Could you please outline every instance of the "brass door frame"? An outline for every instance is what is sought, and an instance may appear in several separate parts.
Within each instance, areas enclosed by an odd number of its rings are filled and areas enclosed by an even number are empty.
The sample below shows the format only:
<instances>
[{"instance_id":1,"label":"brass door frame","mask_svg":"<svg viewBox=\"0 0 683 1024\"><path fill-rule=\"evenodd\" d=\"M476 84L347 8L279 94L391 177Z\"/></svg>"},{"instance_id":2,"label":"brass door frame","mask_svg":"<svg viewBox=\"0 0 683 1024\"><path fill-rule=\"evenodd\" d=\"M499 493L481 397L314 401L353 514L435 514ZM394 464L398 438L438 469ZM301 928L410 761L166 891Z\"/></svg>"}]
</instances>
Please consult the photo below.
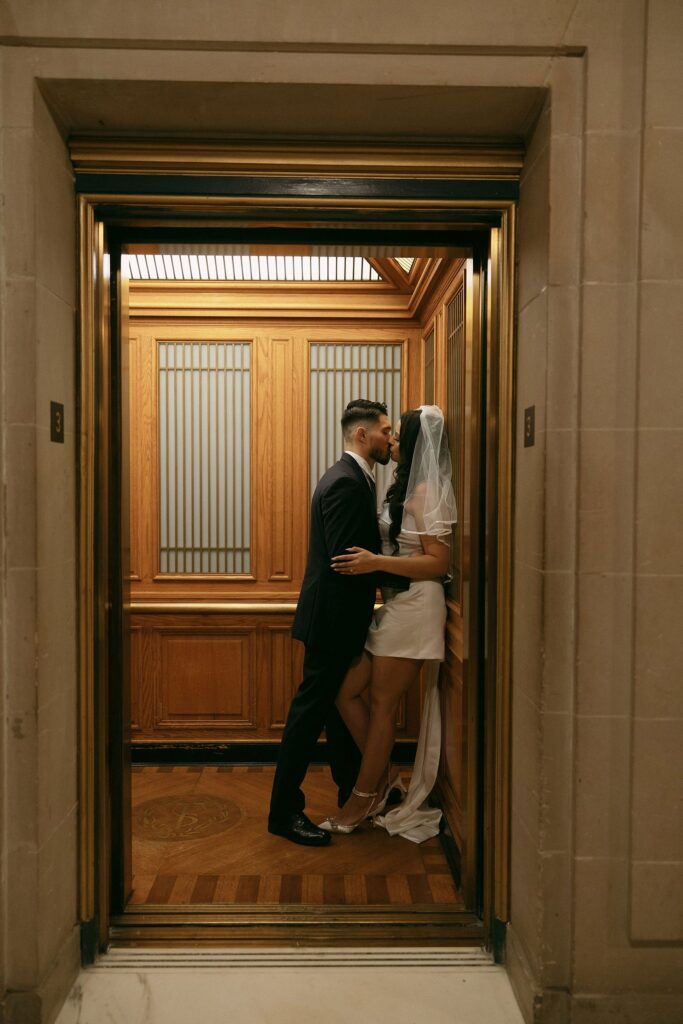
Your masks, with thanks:
<instances>
[{"instance_id":1,"label":"brass door frame","mask_svg":"<svg viewBox=\"0 0 683 1024\"><path fill-rule=\"evenodd\" d=\"M514 344L513 319L515 233L515 199L340 197L328 172L318 170L317 195L276 196L154 194L107 191L79 195L80 255L79 648L79 911L82 922L96 922L100 950L111 942L244 944L321 943L407 943L444 944L478 940L490 942L497 922L507 922L509 861L509 746L511 597L512 473L514 427L513 382ZM434 907L406 909L351 907L193 907L191 912L159 907L111 914L111 820L109 812L108 711L109 677L108 623L111 616L109 578L114 570L105 517L110 491L112 413L108 378L110 345L105 252L106 226L167 227L171 217L175 226L268 229L304 226L310 232L361 224L365 231L421 230L425 236L487 231L490 245L486 303L486 367L488 392L483 460L488 495L485 533L487 644L482 674L485 713L481 724L483 751L481 914ZM367 180L415 176L414 162L407 160L399 172L389 150L363 164L359 153L357 173ZM516 178L522 158L511 171L507 165L501 176ZM262 154L259 174L268 168L268 148ZM438 162L435 156L433 174L449 176ZM301 159L291 159L295 174L301 174Z\"/></svg>"}]
</instances>

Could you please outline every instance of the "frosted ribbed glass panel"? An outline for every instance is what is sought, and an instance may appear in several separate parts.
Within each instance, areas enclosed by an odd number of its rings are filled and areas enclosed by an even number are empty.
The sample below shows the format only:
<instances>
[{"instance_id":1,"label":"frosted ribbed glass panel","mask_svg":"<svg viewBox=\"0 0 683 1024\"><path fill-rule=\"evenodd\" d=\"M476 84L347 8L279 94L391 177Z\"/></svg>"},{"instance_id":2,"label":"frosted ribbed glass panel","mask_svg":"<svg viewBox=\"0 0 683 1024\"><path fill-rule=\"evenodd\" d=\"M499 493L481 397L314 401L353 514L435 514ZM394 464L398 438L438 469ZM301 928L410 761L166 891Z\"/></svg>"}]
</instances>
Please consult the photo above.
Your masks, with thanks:
<instances>
[{"instance_id":1,"label":"frosted ribbed glass panel","mask_svg":"<svg viewBox=\"0 0 683 1024\"><path fill-rule=\"evenodd\" d=\"M234 574L250 573L250 344L240 342L164 342L159 344L159 449L160 573L199 573Z\"/></svg>"},{"instance_id":2,"label":"frosted ribbed glass panel","mask_svg":"<svg viewBox=\"0 0 683 1024\"><path fill-rule=\"evenodd\" d=\"M380 282L382 278L368 260L360 256L336 255L305 256L299 255L255 255L248 252L228 253L213 251L208 247L195 246L192 251L176 245L174 252L151 254L123 254L122 259L122 270L131 280L178 280L271 282L302 281L365 281Z\"/></svg>"},{"instance_id":3,"label":"frosted ribbed glass panel","mask_svg":"<svg viewBox=\"0 0 683 1024\"><path fill-rule=\"evenodd\" d=\"M392 424L399 418L401 407L402 346L398 344L341 343L337 344L310 344L310 473L311 495L322 473L341 457L343 450L343 441L340 424L342 413L350 400L360 398L386 403ZM376 466L377 493L381 498L388 485L395 464L391 463L386 467Z\"/></svg>"}]
</instances>

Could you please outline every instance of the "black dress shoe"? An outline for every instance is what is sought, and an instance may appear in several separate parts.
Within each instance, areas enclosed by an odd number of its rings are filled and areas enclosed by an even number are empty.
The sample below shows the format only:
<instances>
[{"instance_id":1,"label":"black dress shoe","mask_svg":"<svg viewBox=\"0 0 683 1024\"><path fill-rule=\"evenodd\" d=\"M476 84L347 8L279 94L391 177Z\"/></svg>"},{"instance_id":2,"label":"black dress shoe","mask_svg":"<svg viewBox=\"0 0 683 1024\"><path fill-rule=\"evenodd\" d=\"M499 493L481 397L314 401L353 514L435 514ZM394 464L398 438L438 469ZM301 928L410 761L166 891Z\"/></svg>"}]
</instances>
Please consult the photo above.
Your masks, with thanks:
<instances>
[{"instance_id":1,"label":"black dress shoe","mask_svg":"<svg viewBox=\"0 0 683 1024\"><path fill-rule=\"evenodd\" d=\"M297 844L311 846L327 846L330 841L330 834L314 825L302 812L296 812L283 819L277 819L269 818L268 825L268 831L272 834L277 835Z\"/></svg>"}]
</instances>

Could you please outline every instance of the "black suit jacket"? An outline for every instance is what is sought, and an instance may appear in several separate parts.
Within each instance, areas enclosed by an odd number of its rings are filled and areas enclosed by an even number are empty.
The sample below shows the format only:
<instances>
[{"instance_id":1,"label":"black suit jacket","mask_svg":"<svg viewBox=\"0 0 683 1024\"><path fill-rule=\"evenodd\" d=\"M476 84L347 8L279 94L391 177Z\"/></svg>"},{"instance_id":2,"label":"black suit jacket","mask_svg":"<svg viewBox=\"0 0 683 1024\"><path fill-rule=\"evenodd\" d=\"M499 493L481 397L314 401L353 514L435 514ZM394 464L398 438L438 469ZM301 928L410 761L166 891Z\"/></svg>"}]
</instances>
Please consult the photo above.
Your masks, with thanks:
<instances>
[{"instance_id":1,"label":"black suit jacket","mask_svg":"<svg viewBox=\"0 0 683 1024\"><path fill-rule=\"evenodd\" d=\"M361 468L353 458L345 453L340 460L325 473L317 485L312 500L308 560L291 634L308 645L354 656L363 650L372 615L378 579L373 573L356 576L339 575L331 569L331 560L334 555L345 554L348 547L359 546L376 553L380 552L380 539L374 495Z\"/></svg>"}]
</instances>

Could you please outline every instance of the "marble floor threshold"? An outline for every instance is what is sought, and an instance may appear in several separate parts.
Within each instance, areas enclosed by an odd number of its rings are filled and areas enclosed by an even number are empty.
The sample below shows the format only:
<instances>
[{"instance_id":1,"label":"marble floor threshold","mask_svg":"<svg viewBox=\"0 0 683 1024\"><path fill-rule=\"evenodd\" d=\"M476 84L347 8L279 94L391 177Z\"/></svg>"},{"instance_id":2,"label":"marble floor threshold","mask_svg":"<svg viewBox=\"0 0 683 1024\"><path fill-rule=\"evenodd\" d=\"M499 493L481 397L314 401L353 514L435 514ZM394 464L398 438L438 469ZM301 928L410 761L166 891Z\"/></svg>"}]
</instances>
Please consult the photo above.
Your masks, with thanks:
<instances>
[{"instance_id":1,"label":"marble floor threshold","mask_svg":"<svg viewBox=\"0 0 683 1024\"><path fill-rule=\"evenodd\" d=\"M273 968L312 967L357 967L368 968L393 966L490 967L493 963L492 954L477 946L458 947L403 947L394 949L382 947L355 947L295 949L212 949L208 948L166 949L112 948L96 962L95 968L103 970L134 969L158 969L184 967L195 968L223 968L265 966Z\"/></svg>"},{"instance_id":2,"label":"marble floor threshold","mask_svg":"<svg viewBox=\"0 0 683 1024\"><path fill-rule=\"evenodd\" d=\"M360 1017L367 1021L390 1020L395 1024L524 1024L504 968L493 963L488 952L475 946L455 948L355 948L243 950L235 949L114 949L80 973L55 1024L200 1024L296 1024L321 1017L328 1024L356 1024Z\"/></svg>"}]
</instances>

